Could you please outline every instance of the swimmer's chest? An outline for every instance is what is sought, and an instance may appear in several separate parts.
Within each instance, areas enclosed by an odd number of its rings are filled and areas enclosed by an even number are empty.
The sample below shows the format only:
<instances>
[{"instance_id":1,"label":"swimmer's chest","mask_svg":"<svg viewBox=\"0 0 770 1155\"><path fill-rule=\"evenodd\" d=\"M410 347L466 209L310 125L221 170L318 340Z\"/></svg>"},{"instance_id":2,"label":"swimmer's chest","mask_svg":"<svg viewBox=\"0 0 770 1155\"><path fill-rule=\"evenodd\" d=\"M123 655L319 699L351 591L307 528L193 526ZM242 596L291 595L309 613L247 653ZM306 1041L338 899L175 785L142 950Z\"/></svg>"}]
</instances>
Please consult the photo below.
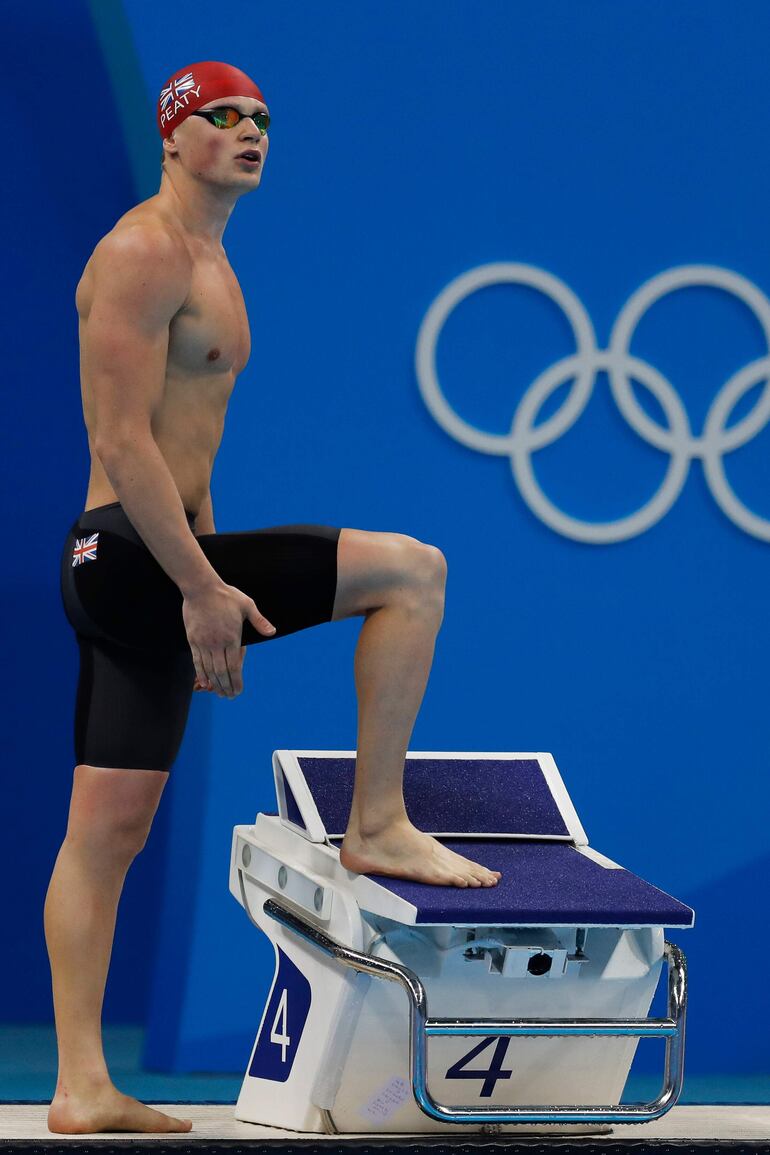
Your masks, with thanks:
<instances>
[{"instance_id":1,"label":"swimmer's chest","mask_svg":"<svg viewBox=\"0 0 770 1155\"><path fill-rule=\"evenodd\" d=\"M237 376L248 362L251 346L248 320L241 289L227 261L198 261L195 266L190 292L185 306L172 320L169 328L168 369L185 374L229 373Z\"/></svg>"}]
</instances>

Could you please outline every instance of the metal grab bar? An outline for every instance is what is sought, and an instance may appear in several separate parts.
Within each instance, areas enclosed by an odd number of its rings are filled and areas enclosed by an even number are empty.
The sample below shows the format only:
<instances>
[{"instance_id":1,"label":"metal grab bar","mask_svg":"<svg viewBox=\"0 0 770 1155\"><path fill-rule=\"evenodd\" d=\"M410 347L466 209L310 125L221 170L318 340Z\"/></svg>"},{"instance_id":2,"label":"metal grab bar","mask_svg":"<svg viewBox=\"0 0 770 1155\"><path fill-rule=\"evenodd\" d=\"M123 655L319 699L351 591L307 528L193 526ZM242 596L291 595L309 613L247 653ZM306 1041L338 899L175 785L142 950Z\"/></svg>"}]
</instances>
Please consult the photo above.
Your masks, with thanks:
<instances>
[{"instance_id":1,"label":"metal grab bar","mask_svg":"<svg viewBox=\"0 0 770 1155\"><path fill-rule=\"evenodd\" d=\"M410 1074L415 1101L426 1115L441 1122L464 1124L559 1123L643 1123L659 1118L675 1105L681 1093L683 1076L686 1008L686 961L682 951L673 943L665 941L664 952L668 965L668 1017L664 1019L441 1019L429 1019L425 987L418 976L405 966L359 953L335 941L303 918L269 898L263 905L264 913L341 965L402 985L409 999ZM427 1088L426 1037L448 1035L479 1036L614 1036L665 1037L664 1085L659 1097L650 1103L606 1106L579 1105L540 1107L450 1107L436 1102Z\"/></svg>"}]
</instances>

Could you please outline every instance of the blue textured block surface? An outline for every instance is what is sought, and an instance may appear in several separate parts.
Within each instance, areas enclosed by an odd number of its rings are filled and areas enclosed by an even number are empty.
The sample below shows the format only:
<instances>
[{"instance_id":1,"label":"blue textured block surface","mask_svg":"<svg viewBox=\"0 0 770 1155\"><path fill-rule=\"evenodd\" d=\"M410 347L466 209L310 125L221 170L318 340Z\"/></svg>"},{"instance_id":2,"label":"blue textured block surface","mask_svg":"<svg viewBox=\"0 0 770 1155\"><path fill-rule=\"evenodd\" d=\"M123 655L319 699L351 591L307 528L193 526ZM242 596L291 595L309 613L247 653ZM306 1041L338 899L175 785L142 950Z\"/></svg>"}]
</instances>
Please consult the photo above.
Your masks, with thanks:
<instances>
[{"instance_id":1,"label":"blue textured block surface","mask_svg":"<svg viewBox=\"0 0 770 1155\"><path fill-rule=\"evenodd\" d=\"M289 820L302 829L305 829L305 824L295 798L288 781L284 774L283 779L283 785L286 808L286 813Z\"/></svg>"},{"instance_id":2,"label":"blue textured block surface","mask_svg":"<svg viewBox=\"0 0 770 1155\"><path fill-rule=\"evenodd\" d=\"M556 842L518 842L501 839L441 839L443 844L461 855L503 873L497 887L473 888L441 887L373 874L368 876L417 908L417 922L425 924L443 923L545 925L665 926L692 927L695 915L690 908L625 869L608 869L588 858L570 845Z\"/></svg>"},{"instance_id":3,"label":"blue textured block surface","mask_svg":"<svg viewBox=\"0 0 770 1155\"><path fill-rule=\"evenodd\" d=\"M570 836L538 761L531 759L408 758L405 763L404 796L409 819L420 829L430 833L441 832L464 834L505 833L533 836ZM343 834L347 826L352 795L355 764L354 758L322 758L299 756L298 760L326 830L330 836Z\"/></svg>"}]
</instances>

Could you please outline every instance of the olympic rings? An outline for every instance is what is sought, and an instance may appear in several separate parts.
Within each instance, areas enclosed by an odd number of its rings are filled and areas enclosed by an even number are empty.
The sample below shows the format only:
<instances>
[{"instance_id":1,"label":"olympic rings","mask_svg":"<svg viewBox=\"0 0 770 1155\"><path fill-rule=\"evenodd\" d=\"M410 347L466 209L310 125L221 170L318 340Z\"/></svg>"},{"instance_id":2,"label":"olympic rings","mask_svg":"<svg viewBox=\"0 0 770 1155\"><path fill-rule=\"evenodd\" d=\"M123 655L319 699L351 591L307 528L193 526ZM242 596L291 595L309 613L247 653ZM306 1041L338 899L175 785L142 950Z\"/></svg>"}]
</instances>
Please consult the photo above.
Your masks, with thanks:
<instances>
[{"instance_id":1,"label":"olympic rings","mask_svg":"<svg viewBox=\"0 0 770 1155\"><path fill-rule=\"evenodd\" d=\"M607 351L598 349L591 320L579 299L566 284L548 272L526 264L502 262L476 267L451 281L431 304L420 326L415 353L416 375L423 400L437 423L457 441L479 452L508 456L518 488L531 511L555 531L571 539L594 544L614 543L643 534L670 510L683 489L692 459L701 458L707 483L719 507L739 528L763 541L770 541L770 521L754 513L739 499L727 480L722 459L757 435L770 422L770 354L743 367L724 384L710 406L701 437L693 436L682 399L669 381L649 363L630 354L629 347L639 320L652 305L668 293L695 286L708 286L733 294L751 309L759 321L770 353L770 301L754 284L735 272L715 266L691 265L666 270L641 286L628 301L615 322ZM515 410L509 435L490 434L461 419L441 392L434 358L440 333L450 314L463 299L484 287L501 283L524 284L548 296L565 314L575 338L576 352L546 369L530 385ZM647 503L628 516L609 522L588 522L568 515L547 498L535 476L531 455L554 442L573 426L588 404L599 372L606 371L619 412L639 437L671 457L662 483ZM657 398L669 425L661 426L642 409L631 386L631 380L641 383ZM763 380L767 383L751 412L728 429L727 421L739 399ZM557 388L575 379L561 408L540 425L534 424L541 407Z\"/></svg>"}]
</instances>

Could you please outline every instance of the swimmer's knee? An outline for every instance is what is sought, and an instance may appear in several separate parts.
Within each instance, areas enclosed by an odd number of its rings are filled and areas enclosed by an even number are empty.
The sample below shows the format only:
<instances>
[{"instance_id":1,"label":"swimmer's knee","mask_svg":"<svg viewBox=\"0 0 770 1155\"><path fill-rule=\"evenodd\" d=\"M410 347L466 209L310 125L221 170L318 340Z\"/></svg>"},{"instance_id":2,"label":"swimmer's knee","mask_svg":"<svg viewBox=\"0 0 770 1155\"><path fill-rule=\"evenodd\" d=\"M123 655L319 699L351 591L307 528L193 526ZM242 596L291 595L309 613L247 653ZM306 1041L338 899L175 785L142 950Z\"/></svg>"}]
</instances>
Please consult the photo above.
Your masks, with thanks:
<instances>
[{"instance_id":1,"label":"swimmer's knee","mask_svg":"<svg viewBox=\"0 0 770 1155\"><path fill-rule=\"evenodd\" d=\"M443 584L446 580L448 569L448 565L447 560L441 549L433 545L427 545L427 549L431 552L435 575Z\"/></svg>"},{"instance_id":2,"label":"swimmer's knee","mask_svg":"<svg viewBox=\"0 0 770 1155\"><path fill-rule=\"evenodd\" d=\"M66 836L70 843L95 858L130 862L145 846L168 774L164 772L99 767L81 764L76 767Z\"/></svg>"},{"instance_id":3,"label":"swimmer's knee","mask_svg":"<svg viewBox=\"0 0 770 1155\"><path fill-rule=\"evenodd\" d=\"M425 543L416 538L406 538L411 574L419 580L421 584L433 587L439 587L442 591L446 581L448 567L445 556L439 548L431 544Z\"/></svg>"},{"instance_id":4,"label":"swimmer's knee","mask_svg":"<svg viewBox=\"0 0 770 1155\"><path fill-rule=\"evenodd\" d=\"M409 602L418 612L435 614L439 623L443 618L447 569L446 560L441 550L432 545L406 535L401 535L401 557L399 567L400 576L398 594L399 600Z\"/></svg>"}]
</instances>

